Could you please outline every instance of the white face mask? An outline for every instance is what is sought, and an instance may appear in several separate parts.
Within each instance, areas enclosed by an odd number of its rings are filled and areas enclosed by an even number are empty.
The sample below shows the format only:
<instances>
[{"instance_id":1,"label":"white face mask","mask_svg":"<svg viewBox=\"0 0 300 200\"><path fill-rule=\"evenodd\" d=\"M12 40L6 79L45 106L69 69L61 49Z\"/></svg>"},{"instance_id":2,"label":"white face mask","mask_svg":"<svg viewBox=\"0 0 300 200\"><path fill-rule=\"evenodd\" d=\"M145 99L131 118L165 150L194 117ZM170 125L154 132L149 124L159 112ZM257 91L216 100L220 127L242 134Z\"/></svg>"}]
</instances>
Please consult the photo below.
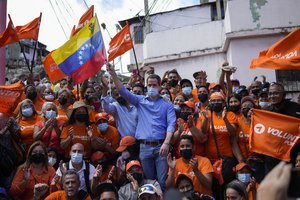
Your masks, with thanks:
<instances>
[{"instance_id":1,"label":"white face mask","mask_svg":"<svg viewBox=\"0 0 300 200\"><path fill-rule=\"evenodd\" d=\"M71 161L76 164L78 164L82 162L83 160L83 154L79 153L72 153L71 156Z\"/></svg>"},{"instance_id":2,"label":"white face mask","mask_svg":"<svg viewBox=\"0 0 300 200\"><path fill-rule=\"evenodd\" d=\"M50 157L48 159L48 163L52 166L54 166L56 164L57 160L56 158Z\"/></svg>"},{"instance_id":3,"label":"white face mask","mask_svg":"<svg viewBox=\"0 0 300 200\"><path fill-rule=\"evenodd\" d=\"M122 158L125 160L129 158L130 158L130 154L127 150L123 152L122 153Z\"/></svg>"},{"instance_id":4,"label":"white face mask","mask_svg":"<svg viewBox=\"0 0 300 200\"><path fill-rule=\"evenodd\" d=\"M44 96L45 100L49 101L53 101L54 99L54 95L50 94L48 94Z\"/></svg>"}]
</instances>

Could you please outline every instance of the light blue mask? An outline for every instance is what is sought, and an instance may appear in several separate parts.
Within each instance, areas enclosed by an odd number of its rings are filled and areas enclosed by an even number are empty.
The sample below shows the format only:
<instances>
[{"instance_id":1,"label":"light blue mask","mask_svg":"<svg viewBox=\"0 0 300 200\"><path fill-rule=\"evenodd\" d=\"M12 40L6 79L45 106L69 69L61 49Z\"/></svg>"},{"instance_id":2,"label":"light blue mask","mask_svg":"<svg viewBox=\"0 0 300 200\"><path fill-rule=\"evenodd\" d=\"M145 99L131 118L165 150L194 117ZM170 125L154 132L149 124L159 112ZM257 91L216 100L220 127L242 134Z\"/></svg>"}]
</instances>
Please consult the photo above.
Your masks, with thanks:
<instances>
[{"instance_id":1,"label":"light blue mask","mask_svg":"<svg viewBox=\"0 0 300 200\"><path fill-rule=\"evenodd\" d=\"M149 87L147 87L147 90L148 96L152 97L156 97L159 93L157 88Z\"/></svg>"},{"instance_id":2,"label":"light blue mask","mask_svg":"<svg viewBox=\"0 0 300 200\"><path fill-rule=\"evenodd\" d=\"M179 105L174 105L174 108L176 112L179 112L181 109Z\"/></svg>"},{"instance_id":3,"label":"light blue mask","mask_svg":"<svg viewBox=\"0 0 300 200\"><path fill-rule=\"evenodd\" d=\"M22 113L25 117L29 117L32 116L33 112L33 109L31 108L24 108L23 110L22 108Z\"/></svg>"},{"instance_id":4,"label":"light blue mask","mask_svg":"<svg viewBox=\"0 0 300 200\"><path fill-rule=\"evenodd\" d=\"M259 105L261 108L265 108L269 106L269 102L259 102Z\"/></svg>"},{"instance_id":5,"label":"light blue mask","mask_svg":"<svg viewBox=\"0 0 300 200\"><path fill-rule=\"evenodd\" d=\"M76 164L78 164L82 162L83 160L83 154L79 153L72 153L71 156L71 161Z\"/></svg>"},{"instance_id":6,"label":"light blue mask","mask_svg":"<svg viewBox=\"0 0 300 200\"><path fill-rule=\"evenodd\" d=\"M106 131L108 128L108 123L101 123L97 126L100 131Z\"/></svg>"},{"instance_id":7,"label":"light blue mask","mask_svg":"<svg viewBox=\"0 0 300 200\"><path fill-rule=\"evenodd\" d=\"M183 89L182 87L182 92L186 95L190 95L192 92L192 88L190 87L184 87Z\"/></svg>"},{"instance_id":8,"label":"light blue mask","mask_svg":"<svg viewBox=\"0 0 300 200\"><path fill-rule=\"evenodd\" d=\"M251 174L247 173L241 173L236 175L239 177L237 177L239 181L243 182L244 184L248 184L250 182L251 178Z\"/></svg>"},{"instance_id":9,"label":"light blue mask","mask_svg":"<svg viewBox=\"0 0 300 200\"><path fill-rule=\"evenodd\" d=\"M162 95L160 95L164 98L166 98L170 100L170 95L166 94Z\"/></svg>"},{"instance_id":10,"label":"light blue mask","mask_svg":"<svg viewBox=\"0 0 300 200\"><path fill-rule=\"evenodd\" d=\"M46 111L45 115L46 119L50 119L55 118L57 114L56 115L56 111L50 110L51 111Z\"/></svg>"}]
</instances>

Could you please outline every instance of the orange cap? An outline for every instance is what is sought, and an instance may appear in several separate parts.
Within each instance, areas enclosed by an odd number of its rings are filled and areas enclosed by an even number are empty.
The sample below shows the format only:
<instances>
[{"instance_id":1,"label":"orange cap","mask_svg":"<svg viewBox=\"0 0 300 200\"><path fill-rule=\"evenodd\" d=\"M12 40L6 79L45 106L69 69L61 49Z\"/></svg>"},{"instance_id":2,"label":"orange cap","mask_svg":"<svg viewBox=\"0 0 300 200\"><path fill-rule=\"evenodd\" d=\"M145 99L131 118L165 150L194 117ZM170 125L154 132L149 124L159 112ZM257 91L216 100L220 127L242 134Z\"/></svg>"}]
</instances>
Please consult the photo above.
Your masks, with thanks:
<instances>
[{"instance_id":1,"label":"orange cap","mask_svg":"<svg viewBox=\"0 0 300 200\"><path fill-rule=\"evenodd\" d=\"M120 146L115 150L118 152L122 152L129 146L136 144L136 139L134 137L130 136L125 136L125 137L121 139L120 144Z\"/></svg>"},{"instance_id":2,"label":"orange cap","mask_svg":"<svg viewBox=\"0 0 300 200\"><path fill-rule=\"evenodd\" d=\"M131 167L136 166L142 167L139 161L137 160L133 160L129 162L128 162L126 166L126 171L128 171Z\"/></svg>"},{"instance_id":3,"label":"orange cap","mask_svg":"<svg viewBox=\"0 0 300 200\"><path fill-rule=\"evenodd\" d=\"M214 82L213 82L211 83L210 84L208 90L210 90L218 86L221 88L223 87L219 84Z\"/></svg>"},{"instance_id":4,"label":"orange cap","mask_svg":"<svg viewBox=\"0 0 300 200\"><path fill-rule=\"evenodd\" d=\"M106 113L99 113L95 115L95 122L96 122L101 119L103 119L107 121L109 120L108 114Z\"/></svg>"},{"instance_id":5,"label":"orange cap","mask_svg":"<svg viewBox=\"0 0 300 200\"><path fill-rule=\"evenodd\" d=\"M97 151L93 153L91 157L91 161L94 162L97 160L102 159L103 158L105 154L104 153L100 151Z\"/></svg>"},{"instance_id":6,"label":"orange cap","mask_svg":"<svg viewBox=\"0 0 300 200\"><path fill-rule=\"evenodd\" d=\"M225 100L225 96L223 92L215 92L210 95L210 100L216 99L220 99L220 98L224 100Z\"/></svg>"},{"instance_id":7,"label":"orange cap","mask_svg":"<svg viewBox=\"0 0 300 200\"><path fill-rule=\"evenodd\" d=\"M238 171L239 171L245 167L248 167L252 172L252 168L247 164L248 163L242 162L238 164L237 164L235 168L236 173Z\"/></svg>"},{"instance_id":8,"label":"orange cap","mask_svg":"<svg viewBox=\"0 0 300 200\"><path fill-rule=\"evenodd\" d=\"M180 104L180 108L181 107L185 105L188 107L193 109L194 112L195 110L195 104L193 102L189 101L185 101L184 103Z\"/></svg>"}]
</instances>

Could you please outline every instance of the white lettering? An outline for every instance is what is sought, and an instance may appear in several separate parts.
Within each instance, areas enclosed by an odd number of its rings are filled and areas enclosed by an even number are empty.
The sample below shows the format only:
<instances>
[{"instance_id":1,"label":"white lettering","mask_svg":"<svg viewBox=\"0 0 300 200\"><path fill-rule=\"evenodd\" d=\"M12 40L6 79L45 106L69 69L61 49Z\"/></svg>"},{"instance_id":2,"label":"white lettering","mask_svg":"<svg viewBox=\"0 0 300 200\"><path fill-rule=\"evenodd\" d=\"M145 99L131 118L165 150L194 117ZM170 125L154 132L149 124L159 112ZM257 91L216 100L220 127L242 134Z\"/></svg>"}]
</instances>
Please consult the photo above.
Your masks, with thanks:
<instances>
[{"instance_id":1,"label":"white lettering","mask_svg":"<svg viewBox=\"0 0 300 200\"><path fill-rule=\"evenodd\" d=\"M282 56L281 53L277 54L274 55L269 58L278 59L289 59L293 57L296 57L297 55L297 50L290 52L285 55Z\"/></svg>"}]
</instances>

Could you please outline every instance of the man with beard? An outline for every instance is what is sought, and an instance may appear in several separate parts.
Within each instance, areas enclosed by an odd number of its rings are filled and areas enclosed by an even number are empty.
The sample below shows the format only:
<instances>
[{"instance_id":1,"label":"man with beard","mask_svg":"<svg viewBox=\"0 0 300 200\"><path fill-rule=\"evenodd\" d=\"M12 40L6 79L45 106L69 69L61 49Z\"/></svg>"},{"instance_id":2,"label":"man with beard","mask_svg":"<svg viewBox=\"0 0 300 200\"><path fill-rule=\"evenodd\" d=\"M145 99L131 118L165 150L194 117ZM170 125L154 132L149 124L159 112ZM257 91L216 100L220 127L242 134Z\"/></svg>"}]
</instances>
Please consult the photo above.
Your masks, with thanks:
<instances>
[{"instance_id":1,"label":"man with beard","mask_svg":"<svg viewBox=\"0 0 300 200\"><path fill-rule=\"evenodd\" d=\"M75 170L69 170L64 174L63 179L63 186L64 190L57 191L53 193L50 194L45 200L70 200L91 200L91 198L88 194L88 193L83 190L79 190L80 183L79 176Z\"/></svg>"},{"instance_id":2,"label":"man with beard","mask_svg":"<svg viewBox=\"0 0 300 200\"><path fill-rule=\"evenodd\" d=\"M139 193L139 189L142 185L146 184L150 184L154 185L157 190L157 194L162 197L162 193L161 188L159 184L156 180L144 179L144 176L142 168L140 162L137 160L131 160L126 166L127 179L131 181L119 189L119 199L122 200L136 200L138 197Z\"/></svg>"},{"instance_id":3,"label":"man with beard","mask_svg":"<svg viewBox=\"0 0 300 200\"><path fill-rule=\"evenodd\" d=\"M125 136L135 136L136 129L137 125L137 108L134 106L128 103L124 98L120 96L118 92L112 92L112 97L117 101L113 101L111 97L107 95L108 90L109 90L107 81L106 81L105 77L102 77L101 79L103 87L103 91L101 100L104 111L112 115L113 115L114 118L116 122L117 128L122 138Z\"/></svg>"}]
</instances>

